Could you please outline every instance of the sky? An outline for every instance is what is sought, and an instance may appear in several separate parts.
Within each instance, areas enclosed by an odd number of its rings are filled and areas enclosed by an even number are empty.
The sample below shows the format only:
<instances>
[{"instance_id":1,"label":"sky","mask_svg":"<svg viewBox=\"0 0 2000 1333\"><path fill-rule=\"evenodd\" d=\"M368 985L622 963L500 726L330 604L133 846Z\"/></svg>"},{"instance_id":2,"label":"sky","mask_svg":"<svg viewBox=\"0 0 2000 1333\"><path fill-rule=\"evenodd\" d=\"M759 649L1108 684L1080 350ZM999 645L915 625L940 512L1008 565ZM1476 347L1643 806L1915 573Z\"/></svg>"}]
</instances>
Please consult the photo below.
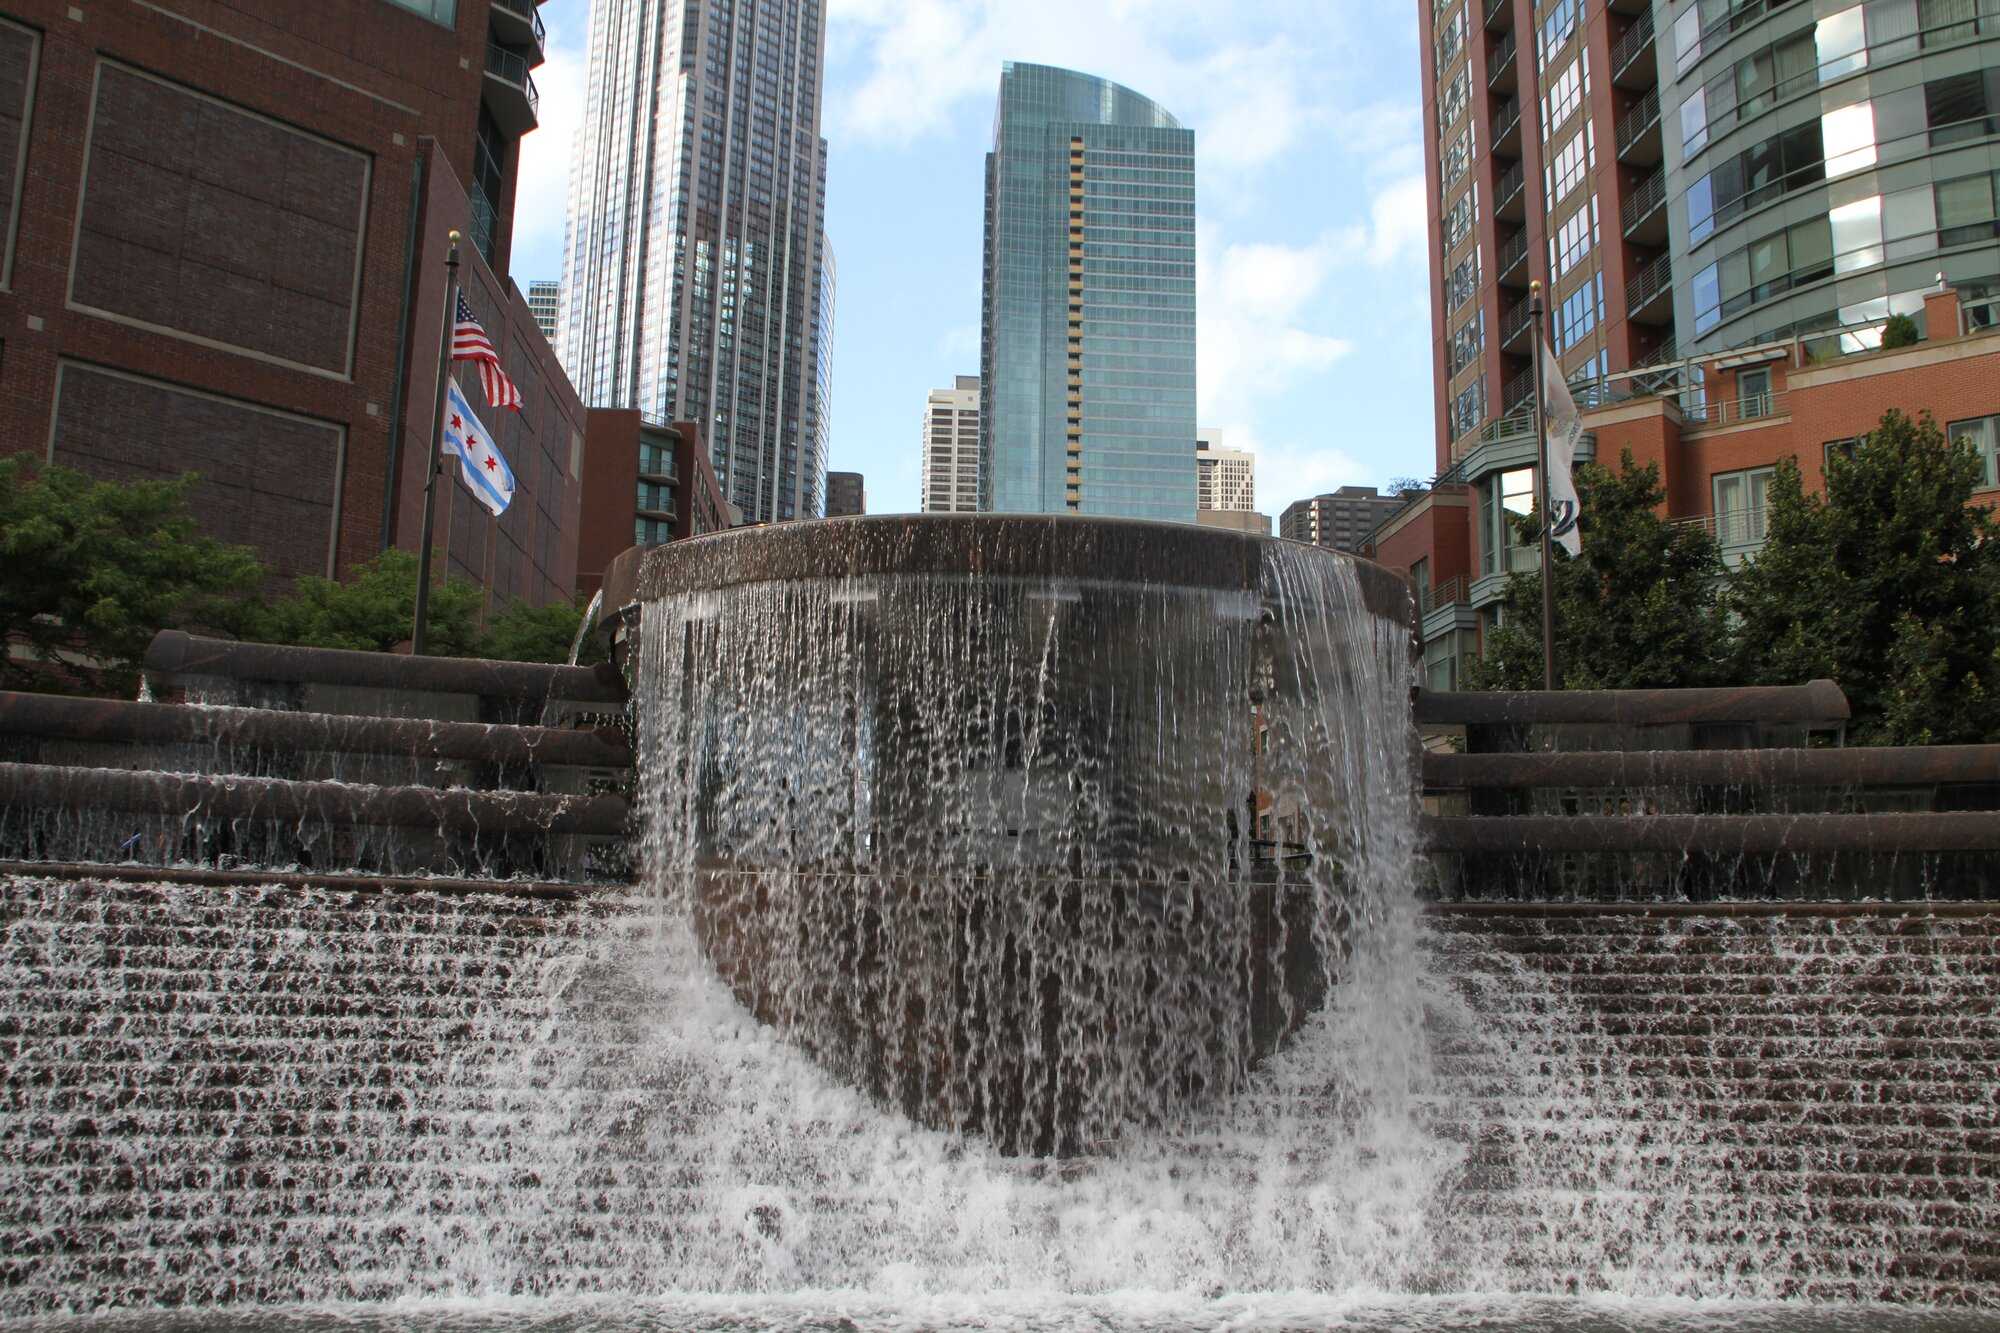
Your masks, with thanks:
<instances>
[{"instance_id":1,"label":"sky","mask_svg":"<svg viewBox=\"0 0 2000 1333\"><path fill-rule=\"evenodd\" d=\"M1197 135L1198 421L1257 456L1256 507L1275 519L1288 503L1346 484L1378 485L1435 470L1417 0L829 0L823 134L829 144L826 231L837 262L830 468L864 472L870 513L910 512L919 508L921 420L927 392L977 370L984 165L1003 60L1053 64L1111 78L1162 104ZM584 91L584 55L590 0L546 0L547 63L537 71L541 126L523 141L512 271L517 284L561 275L568 167Z\"/></svg>"}]
</instances>

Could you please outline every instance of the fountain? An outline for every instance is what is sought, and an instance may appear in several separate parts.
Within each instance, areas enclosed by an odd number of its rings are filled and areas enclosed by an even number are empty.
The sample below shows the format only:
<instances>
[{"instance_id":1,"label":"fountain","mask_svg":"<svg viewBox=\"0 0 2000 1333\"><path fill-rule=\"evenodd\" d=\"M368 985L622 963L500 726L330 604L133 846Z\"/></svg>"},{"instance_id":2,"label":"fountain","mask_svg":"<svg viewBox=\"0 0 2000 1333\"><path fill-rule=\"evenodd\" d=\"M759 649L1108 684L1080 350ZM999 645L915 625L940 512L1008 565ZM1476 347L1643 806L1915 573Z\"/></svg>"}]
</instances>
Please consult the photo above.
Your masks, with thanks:
<instances>
[{"instance_id":1,"label":"fountain","mask_svg":"<svg viewBox=\"0 0 2000 1333\"><path fill-rule=\"evenodd\" d=\"M1338 976L1352 939L1408 879L1413 852L1409 735L1402 720L1409 681L1409 591L1393 574L1329 552L1231 533L1143 523L1016 517L863 519L669 545L648 554L642 572L641 767L651 881L682 898L709 958L746 1007L800 1042L831 1070L935 1128L990 1134L1007 1152L1072 1155L1240 1089L1251 1070L1303 1022Z\"/></svg>"},{"instance_id":2,"label":"fountain","mask_svg":"<svg viewBox=\"0 0 2000 1333\"><path fill-rule=\"evenodd\" d=\"M1974 1328L2000 1304L1999 916L1985 903L1424 902L1426 857L1532 862L1533 883L1568 893L1557 848L1518 849L1562 809L1508 794L1579 785L1847 781L1846 761L1695 753L1415 754L1406 586L1361 560L1238 534L1138 523L986 516L846 520L726 533L624 558L607 576L609 627L635 685L638 886L149 865L0 864L0 1317L136 1310L138 1327L1092 1328L1525 1327ZM357 660L306 672L292 654L170 641L162 660L226 706L0 703L15 824L79 860L104 854L101 820L63 827L51 791L134 805L199 799L194 825L246 833L270 825L379 826L400 849L500 816L562 839L624 819L623 797L551 786L633 760L602 715L611 679ZM1917 810L1797 817L1844 820L1981 858L2000 815ZM1629 699L1419 699L1419 710L1502 709L1496 725L1625 725ZM1869 759L1902 785L1996 772L1987 754ZM427 694L421 720L338 715L392 680ZM1777 811L1701 813L1703 833L1763 847ZM1612 813L1559 830L1589 857L1641 823ZM159 773L110 776L112 743L142 743ZM1702 713L1777 706L1735 696L1645 704ZM1419 790L1496 812L1418 817ZM1970 1306L1963 1323L1911 1307Z\"/></svg>"}]
</instances>

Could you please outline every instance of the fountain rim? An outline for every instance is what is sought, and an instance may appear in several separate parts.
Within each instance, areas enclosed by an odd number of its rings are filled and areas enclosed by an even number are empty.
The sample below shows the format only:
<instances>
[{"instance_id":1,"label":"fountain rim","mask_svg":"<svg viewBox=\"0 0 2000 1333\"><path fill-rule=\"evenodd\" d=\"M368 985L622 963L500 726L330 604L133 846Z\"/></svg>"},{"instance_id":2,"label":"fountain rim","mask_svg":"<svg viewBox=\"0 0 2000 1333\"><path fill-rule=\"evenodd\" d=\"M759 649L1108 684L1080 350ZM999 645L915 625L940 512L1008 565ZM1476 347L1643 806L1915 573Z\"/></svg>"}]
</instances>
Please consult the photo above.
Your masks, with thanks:
<instances>
[{"instance_id":1,"label":"fountain rim","mask_svg":"<svg viewBox=\"0 0 2000 1333\"><path fill-rule=\"evenodd\" d=\"M1070 515L980 514L859 515L737 528L627 552L617 562L631 586L620 602L651 602L665 597L775 581L917 575L1055 579L1230 591L1259 591L1267 558L1280 550L1313 551L1319 559L1344 562L1355 571L1367 610L1407 624L1415 613L1412 588L1404 574L1350 553L1288 539L1226 529L1146 519ZM1074 535L1069 541L1047 541L1058 529Z\"/></svg>"}]
</instances>

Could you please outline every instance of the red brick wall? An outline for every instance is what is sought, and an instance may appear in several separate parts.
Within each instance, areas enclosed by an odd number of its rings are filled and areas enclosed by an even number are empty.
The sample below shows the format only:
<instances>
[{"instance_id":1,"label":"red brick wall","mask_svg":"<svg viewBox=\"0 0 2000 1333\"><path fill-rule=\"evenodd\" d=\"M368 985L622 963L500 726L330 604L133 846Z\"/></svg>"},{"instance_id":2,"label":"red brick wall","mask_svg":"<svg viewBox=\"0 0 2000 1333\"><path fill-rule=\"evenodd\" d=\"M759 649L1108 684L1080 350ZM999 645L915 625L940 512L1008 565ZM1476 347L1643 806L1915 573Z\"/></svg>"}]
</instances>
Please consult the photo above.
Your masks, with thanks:
<instances>
[{"instance_id":1,"label":"red brick wall","mask_svg":"<svg viewBox=\"0 0 2000 1333\"><path fill-rule=\"evenodd\" d=\"M0 25L0 192L14 183L12 141L25 103L28 171L19 180L15 258L0 294L0 451L102 459L104 467L146 467L246 473L266 442L261 408L304 419L345 440L334 491L311 502L337 517L336 569L370 558L387 543L414 546L415 532L405 475L391 488L392 436L401 406L405 440L429 418L436 346L404 325L416 169L430 139L449 168L431 173L429 218L450 212L442 202L471 171L488 31L488 0L460 0L454 29L380 0L159 0L0 0L0 15L35 31L32 44ZM469 529L454 553L509 595L566 596L574 579L573 531L581 500L570 433L581 439L582 410L543 341L518 336L526 302L473 258L480 275L474 300L516 378L540 385L540 399L502 441L528 504L485 537ZM103 437L64 439L79 426L55 401L60 366L75 363L112 369L160 387L161 402L225 400L249 410L213 412L203 456L184 438L131 421L130 457L113 464ZM275 566L291 568L320 547L257 517L241 528ZM501 199L496 258L504 275L512 202L511 179ZM196 506L218 515L227 488ZM427 310L433 340L441 291Z\"/></svg>"},{"instance_id":2,"label":"red brick wall","mask_svg":"<svg viewBox=\"0 0 2000 1333\"><path fill-rule=\"evenodd\" d=\"M585 520L580 531L577 567L577 592L581 597L595 591L610 560L632 546L641 415L636 409L597 409L588 412L583 510Z\"/></svg>"}]
</instances>

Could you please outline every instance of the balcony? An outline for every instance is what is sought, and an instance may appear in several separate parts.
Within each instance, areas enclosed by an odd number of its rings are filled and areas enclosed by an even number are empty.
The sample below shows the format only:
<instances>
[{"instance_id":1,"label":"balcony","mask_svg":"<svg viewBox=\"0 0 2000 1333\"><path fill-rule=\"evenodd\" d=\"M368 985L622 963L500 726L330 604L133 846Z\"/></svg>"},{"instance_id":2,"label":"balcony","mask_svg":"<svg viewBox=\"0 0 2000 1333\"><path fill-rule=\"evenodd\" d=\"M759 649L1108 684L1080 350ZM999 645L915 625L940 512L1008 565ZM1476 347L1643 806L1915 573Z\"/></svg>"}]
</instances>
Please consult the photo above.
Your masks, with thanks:
<instances>
[{"instance_id":1,"label":"balcony","mask_svg":"<svg viewBox=\"0 0 2000 1333\"><path fill-rule=\"evenodd\" d=\"M1511 92L1517 87L1517 72L1515 66L1517 43L1514 33L1510 28L1493 47L1488 58L1489 89L1496 92Z\"/></svg>"},{"instance_id":2,"label":"balcony","mask_svg":"<svg viewBox=\"0 0 2000 1333\"><path fill-rule=\"evenodd\" d=\"M1529 280L1528 269L1526 263L1528 252L1527 232L1524 228L1516 231L1500 246L1496 271L1498 282L1503 285L1525 288Z\"/></svg>"},{"instance_id":3,"label":"balcony","mask_svg":"<svg viewBox=\"0 0 2000 1333\"><path fill-rule=\"evenodd\" d=\"M491 30L496 39L505 46L532 49L531 66L540 65L546 57L546 31L540 15L537 0L492 0L489 12Z\"/></svg>"},{"instance_id":4,"label":"balcony","mask_svg":"<svg viewBox=\"0 0 2000 1333\"><path fill-rule=\"evenodd\" d=\"M1515 95L1509 97L1496 108L1493 117L1493 152L1509 156L1518 156L1520 152L1520 137L1521 109L1519 97Z\"/></svg>"},{"instance_id":5,"label":"balcony","mask_svg":"<svg viewBox=\"0 0 2000 1333\"><path fill-rule=\"evenodd\" d=\"M1662 254L1638 270L1626 286L1626 300L1628 318L1637 323L1657 325L1671 324L1673 317L1672 288L1672 274L1669 256Z\"/></svg>"},{"instance_id":6,"label":"balcony","mask_svg":"<svg viewBox=\"0 0 2000 1333\"><path fill-rule=\"evenodd\" d=\"M1698 515L1671 521L1670 526L1679 529L1701 531L1715 539L1720 547L1725 565L1732 569L1739 568L1762 549L1768 538L1769 512L1766 506L1728 510L1718 514Z\"/></svg>"},{"instance_id":7,"label":"balcony","mask_svg":"<svg viewBox=\"0 0 2000 1333\"><path fill-rule=\"evenodd\" d=\"M1656 86L1658 81L1654 17L1649 8L1642 13L1612 47L1613 85L1635 91Z\"/></svg>"},{"instance_id":8,"label":"balcony","mask_svg":"<svg viewBox=\"0 0 2000 1333\"><path fill-rule=\"evenodd\" d=\"M1500 322L1500 339L1503 349L1515 352L1517 340L1525 339L1533 327L1532 299L1524 297L1504 312ZM1528 351L1521 351L1522 356Z\"/></svg>"},{"instance_id":9,"label":"balcony","mask_svg":"<svg viewBox=\"0 0 2000 1333\"><path fill-rule=\"evenodd\" d=\"M1512 26L1513 8L1512 0L1485 0L1483 10L1483 25L1490 30L1498 30Z\"/></svg>"},{"instance_id":10,"label":"balcony","mask_svg":"<svg viewBox=\"0 0 2000 1333\"><path fill-rule=\"evenodd\" d=\"M1524 192L1525 176L1524 163L1518 161L1496 181L1494 193L1494 213L1497 218L1518 222L1523 220L1525 215Z\"/></svg>"},{"instance_id":11,"label":"balcony","mask_svg":"<svg viewBox=\"0 0 2000 1333\"><path fill-rule=\"evenodd\" d=\"M1665 207L1665 178L1663 168L1654 171L1639 182L1623 201L1621 209L1622 233L1627 240L1650 246L1664 245L1667 239L1667 217Z\"/></svg>"},{"instance_id":12,"label":"balcony","mask_svg":"<svg viewBox=\"0 0 2000 1333\"><path fill-rule=\"evenodd\" d=\"M1764 419L1789 418L1788 392L1783 391L1751 394L1742 398L1682 404L1681 411L1686 431L1711 430L1757 423Z\"/></svg>"},{"instance_id":13,"label":"balcony","mask_svg":"<svg viewBox=\"0 0 2000 1333\"><path fill-rule=\"evenodd\" d=\"M1662 160L1658 88L1649 90L1621 116L1617 124L1615 139L1618 159L1631 165L1653 166Z\"/></svg>"},{"instance_id":14,"label":"balcony","mask_svg":"<svg viewBox=\"0 0 2000 1333\"><path fill-rule=\"evenodd\" d=\"M1418 600L1421 614L1427 618L1434 612L1465 604L1469 598L1464 579L1455 577L1432 585L1428 584L1419 588Z\"/></svg>"},{"instance_id":15,"label":"balcony","mask_svg":"<svg viewBox=\"0 0 2000 1333\"><path fill-rule=\"evenodd\" d=\"M1532 407L1536 391L1535 368L1531 365L1509 379L1503 389L1502 398L1502 413L1511 413L1518 407L1525 405Z\"/></svg>"},{"instance_id":16,"label":"balcony","mask_svg":"<svg viewBox=\"0 0 2000 1333\"><path fill-rule=\"evenodd\" d=\"M529 61L522 55L489 40L486 60L485 101L504 133L515 137L533 130L539 124L539 104L538 93L529 71Z\"/></svg>"}]
</instances>

